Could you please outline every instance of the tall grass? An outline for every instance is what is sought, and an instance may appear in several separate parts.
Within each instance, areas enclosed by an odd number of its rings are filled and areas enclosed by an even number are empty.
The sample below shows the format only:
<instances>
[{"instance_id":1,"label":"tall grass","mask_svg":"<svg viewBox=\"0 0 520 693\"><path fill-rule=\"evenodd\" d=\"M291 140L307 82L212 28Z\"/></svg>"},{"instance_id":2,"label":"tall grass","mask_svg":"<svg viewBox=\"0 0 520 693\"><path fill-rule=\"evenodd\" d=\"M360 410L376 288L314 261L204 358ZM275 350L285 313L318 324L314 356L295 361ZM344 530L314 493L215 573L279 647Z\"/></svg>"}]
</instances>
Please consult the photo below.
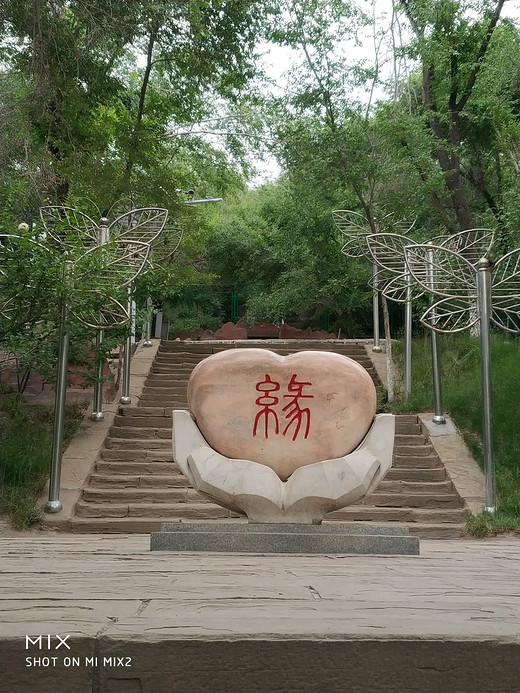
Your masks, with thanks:
<instances>
[{"instance_id":1,"label":"tall grass","mask_svg":"<svg viewBox=\"0 0 520 693\"><path fill-rule=\"evenodd\" d=\"M41 509L37 507L37 502L46 484L50 469L52 442L53 413L51 408L39 406L24 406L20 404L13 406L4 406L1 419L0 449L1 453L0 474L0 506L2 515L8 515L17 528L26 528L38 522L41 517ZM83 419L83 406L75 403L67 406L66 412L64 441L65 446L80 427Z\"/></svg>"},{"instance_id":2,"label":"tall grass","mask_svg":"<svg viewBox=\"0 0 520 693\"><path fill-rule=\"evenodd\" d=\"M501 518L506 525L520 526L520 339L492 334L491 346L493 432L498 504L497 521ZM480 348L479 339L465 335L441 335L439 340L444 411L451 416L463 435L466 443L479 465L483 468L482 425L482 401L480 367ZM406 402L399 401L391 407L395 413L433 411L430 341L428 337L413 339L412 352L412 393ZM398 344L395 350L402 362L402 344Z\"/></svg>"}]
</instances>

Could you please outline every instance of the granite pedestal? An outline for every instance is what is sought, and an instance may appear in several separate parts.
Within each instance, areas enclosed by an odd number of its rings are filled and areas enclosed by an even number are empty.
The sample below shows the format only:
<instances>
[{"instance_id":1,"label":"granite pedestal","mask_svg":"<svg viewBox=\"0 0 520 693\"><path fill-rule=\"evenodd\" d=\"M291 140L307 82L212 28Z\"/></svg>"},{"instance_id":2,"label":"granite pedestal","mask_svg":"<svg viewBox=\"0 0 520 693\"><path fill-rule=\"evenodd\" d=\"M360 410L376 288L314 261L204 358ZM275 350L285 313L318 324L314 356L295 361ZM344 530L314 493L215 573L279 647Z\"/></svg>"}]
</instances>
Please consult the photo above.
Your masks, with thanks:
<instances>
[{"instance_id":1,"label":"granite pedestal","mask_svg":"<svg viewBox=\"0 0 520 693\"><path fill-rule=\"evenodd\" d=\"M164 523L160 532L151 533L150 547L152 551L194 552L258 553L281 554L329 554L420 555L419 538L410 536L407 528L386 526L348 525L256 524L215 524L178 522L180 523Z\"/></svg>"}]
</instances>

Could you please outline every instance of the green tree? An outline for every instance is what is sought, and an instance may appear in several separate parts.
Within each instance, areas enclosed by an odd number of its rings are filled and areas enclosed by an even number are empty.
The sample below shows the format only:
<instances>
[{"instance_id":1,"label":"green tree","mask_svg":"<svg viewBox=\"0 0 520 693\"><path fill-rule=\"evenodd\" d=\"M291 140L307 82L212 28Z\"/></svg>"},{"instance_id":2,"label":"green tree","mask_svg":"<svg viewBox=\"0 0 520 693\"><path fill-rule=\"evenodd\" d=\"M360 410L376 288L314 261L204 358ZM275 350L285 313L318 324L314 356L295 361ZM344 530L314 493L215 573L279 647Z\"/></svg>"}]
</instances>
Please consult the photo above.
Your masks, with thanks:
<instances>
[{"instance_id":1,"label":"green tree","mask_svg":"<svg viewBox=\"0 0 520 693\"><path fill-rule=\"evenodd\" d=\"M448 212L459 230L474 228L478 219L486 218L486 209L495 217L494 224L503 224L504 178L502 171L504 163L504 147L514 151L511 141L507 142L512 131L518 95L519 63L520 56L517 31L509 22L499 23L505 0L478 3L444 0L415 2L411 0L402 0L398 5L404 12L416 37L409 47L410 54L420 62L420 82L416 88L417 106L412 109L411 116L419 117L428 131L430 139L429 151L442 173ZM414 147L404 131L401 144L410 152Z\"/></svg>"},{"instance_id":2,"label":"green tree","mask_svg":"<svg viewBox=\"0 0 520 693\"><path fill-rule=\"evenodd\" d=\"M277 182L245 193L236 200L227 204L217 225L215 234L208 240L206 255L209 268L224 285L239 292L245 301L245 318L250 322L284 320L302 326L325 327L351 335L364 330L363 313L370 300L369 291L358 288L359 276L368 271L358 262L354 271L347 271L346 260L340 251L341 242L333 228L329 205L332 197L324 204L320 189L303 190L290 179L282 179Z\"/></svg>"},{"instance_id":3,"label":"green tree","mask_svg":"<svg viewBox=\"0 0 520 693\"><path fill-rule=\"evenodd\" d=\"M267 9L266 2L231 2L192 0L186 3L146 2L104 2L93 0L83 2L8 0L2 6L2 80L8 87L1 119L11 127L14 115L20 115L28 157L20 147L6 147L3 164L37 198L63 203L71 195L93 197L101 208L107 208L122 195L144 198L147 194L146 204L160 202L157 197L167 197L172 211L179 201L175 191L188 185L198 159L204 159L207 169L216 155L201 139L189 145L172 142L169 133L173 125L193 123L211 113L218 100L237 100L252 72L253 49Z\"/></svg>"}]
</instances>

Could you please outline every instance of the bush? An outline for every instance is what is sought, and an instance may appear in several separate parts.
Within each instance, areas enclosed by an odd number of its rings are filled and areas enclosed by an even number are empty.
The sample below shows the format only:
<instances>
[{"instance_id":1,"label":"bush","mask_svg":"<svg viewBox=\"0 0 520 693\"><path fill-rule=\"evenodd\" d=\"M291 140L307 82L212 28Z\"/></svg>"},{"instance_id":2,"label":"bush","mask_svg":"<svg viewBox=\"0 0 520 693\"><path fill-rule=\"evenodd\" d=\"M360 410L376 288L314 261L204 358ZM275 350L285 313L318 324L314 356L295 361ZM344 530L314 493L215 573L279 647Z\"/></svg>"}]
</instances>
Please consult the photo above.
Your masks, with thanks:
<instances>
[{"instance_id":1,"label":"bush","mask_svg":"<svg viewBox=\"0 0 520 693\"><path fill-rule=\"evenodd\" d=\"M24 406L15 400L5 400L2 412L2 430L0 441L2 452L2 463L0 469L0 505L2 514L8 516L17 528L26 528L41 520L41 511L36 505L45 486L50 470L52 447L53 412L51 408L39 406ZM64 449L81 426L85 408L84 404L72 403L66 406L64 441Z\"/></svg>"}]
</instances>

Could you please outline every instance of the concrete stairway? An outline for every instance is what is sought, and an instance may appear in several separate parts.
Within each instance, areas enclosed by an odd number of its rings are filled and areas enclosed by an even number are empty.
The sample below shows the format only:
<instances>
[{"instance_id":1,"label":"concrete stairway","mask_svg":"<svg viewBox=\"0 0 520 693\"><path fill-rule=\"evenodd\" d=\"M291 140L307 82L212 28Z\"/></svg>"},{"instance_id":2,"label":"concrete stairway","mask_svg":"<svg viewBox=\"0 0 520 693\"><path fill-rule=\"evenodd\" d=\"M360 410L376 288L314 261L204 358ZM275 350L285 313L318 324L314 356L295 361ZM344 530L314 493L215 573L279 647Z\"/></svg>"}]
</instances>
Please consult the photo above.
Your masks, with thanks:
<instances>
[{"instance_id":1,"label":"concrete stairway","mask_svg":"<svg viewBox=\"0 0 520 693\"><path fill-rule=\"evenodd\" d=\"M376 385L381 384L363 344L336 342L300 342L268 343L236 342L227 344L163 342L147 380L138 406L120 407L95 467L88 480L71 522L71 531L116 532L158 532L163 521L200 520L228 521L239 516L201 497L190 485L173 461L171 446L171 409L186 408L186 383L193 366L210 354L227 348L260 346L284 354L305 349L330 350L344 354L360 362L370 373ZM366 502L329 514L327 520L383 523L392 522L408 526L411 533L423 537L459 537L462 530L466 511L442 463L432 448L423 425L415 415L397 416L393 464L383 482Z\"/></svg>"}]
</instances>

